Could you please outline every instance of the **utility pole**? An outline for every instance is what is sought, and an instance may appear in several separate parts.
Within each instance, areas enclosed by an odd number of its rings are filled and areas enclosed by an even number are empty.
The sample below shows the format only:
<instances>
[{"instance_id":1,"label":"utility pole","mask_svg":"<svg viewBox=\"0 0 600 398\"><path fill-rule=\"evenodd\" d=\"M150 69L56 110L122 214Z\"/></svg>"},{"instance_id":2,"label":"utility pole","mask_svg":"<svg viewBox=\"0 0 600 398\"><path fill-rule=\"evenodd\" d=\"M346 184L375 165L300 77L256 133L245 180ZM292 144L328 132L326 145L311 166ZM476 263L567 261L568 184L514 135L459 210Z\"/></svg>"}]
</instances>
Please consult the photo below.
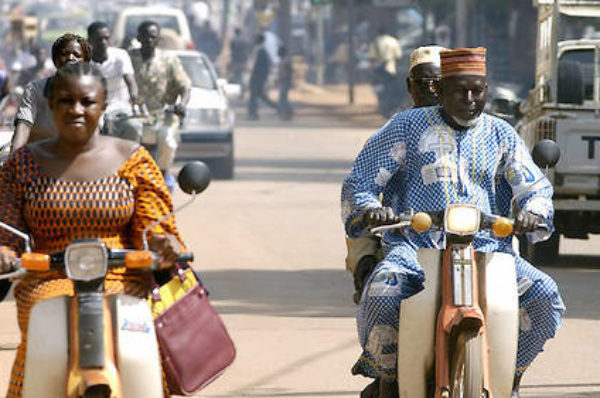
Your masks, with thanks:
<instances>
[{"instance_id":1,"label":"utility pole","mask_svg":"<svg viewBox=\"0 0 600 398\"><path fill-rule=\"evenodd\" d=\"M468 6L468 0L456 0L456 24L455 28L456 36L456 47L466 47L468 44L468 28L467 24Z\"/></svg>"},{"instance_id":2,"label":"utility pole","mask_svg":"<svg viewBox=\"0 0 600 398\"><path fill-rule=\"evenodd\" d=\"M285 48L289 51L291 50L291 11L290 0L279 0L278 19L279 22L278 27L278 34Z\"/></svg>"},{"instance_id":3,"label":"utility pole","mask_svg":"<svg viewBox=\"0 0 600 398\"><path fill-rule=\"evenodd\" d=\"M348 36L348 63L347 67L348 87L348 96L350 104L354 104L354 93L355 71L355 60L354 35L355 25L355 15L354 0L347 0Z\"/></svg>"},{"instance_id":4,"label":"utility pole","mask_svg":"<svg viewBox=\"0 0 600 398\"><path fill-rule=\"evenodd\" d=\"M317 85L324 85L324 67L325 57L324 38L325 6L321 5L313 6L316 14L316 37L317 42L316 45L316 79Z\"/></svg>"},{"instance_id":5,"label":"utility pole","mask_svg":"<svg viewBox=\"0 0 600 398\"><path fill-rule=\"evenodd\" d=\"M227 38L229 20L230 8L230 0L224 0L223 9L223 14L221 30L221 37L223 38Z\"/></svg>"}]
</instances>

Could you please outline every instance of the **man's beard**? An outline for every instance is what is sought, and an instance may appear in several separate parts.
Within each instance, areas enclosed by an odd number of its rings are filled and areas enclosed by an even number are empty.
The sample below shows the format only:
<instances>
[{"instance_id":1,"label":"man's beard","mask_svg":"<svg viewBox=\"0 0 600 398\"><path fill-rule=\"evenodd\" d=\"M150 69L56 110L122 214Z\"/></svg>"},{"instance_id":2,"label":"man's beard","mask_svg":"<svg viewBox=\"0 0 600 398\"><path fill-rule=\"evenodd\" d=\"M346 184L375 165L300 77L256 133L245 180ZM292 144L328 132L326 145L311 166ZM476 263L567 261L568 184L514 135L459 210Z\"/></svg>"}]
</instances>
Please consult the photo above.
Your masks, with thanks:
<instances>
[{"instance_id":1,"label":"man's beard","mask_svg":"<svg viewBox=\"0 0 600 398\"><path fill-rule=\"evenodd\" d=\"M465 128L469 128L473 127L477 124L479 120L481 115L479 115L475 117L470 119L466 119L466 120L455 116L451 116L452 120L458 125Z\"/></svg>"}]
</instances>

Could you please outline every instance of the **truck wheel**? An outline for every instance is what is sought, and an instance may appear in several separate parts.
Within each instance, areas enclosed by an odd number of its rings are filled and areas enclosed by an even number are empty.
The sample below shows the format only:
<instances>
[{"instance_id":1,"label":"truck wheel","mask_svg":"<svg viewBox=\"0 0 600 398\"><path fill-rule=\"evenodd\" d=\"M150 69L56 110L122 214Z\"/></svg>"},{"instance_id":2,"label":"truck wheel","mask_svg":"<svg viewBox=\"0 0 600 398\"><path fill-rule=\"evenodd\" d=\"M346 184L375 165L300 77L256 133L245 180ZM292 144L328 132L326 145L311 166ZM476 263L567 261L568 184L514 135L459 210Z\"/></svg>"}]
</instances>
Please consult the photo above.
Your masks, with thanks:
<instances>
[{"instance_id":1,"label":"truck wheel","mask_svg":"<svg viewBox=\"0 0 600 398\"><path fill-rule=\"evenodd\" d=\"M580 63L571 61L561 61L558 66L557 97L557 103L582 104L585 96L584 90L583 71Z\"/></svg>"},{"instance_id":2,"label":"truck wheel","mask_svg":"<svg viewBox=\"0 0 600 398\"><path fill-rule=\"evenodd\" d=\"M483 395L483 363L482 336L478 330L467 330L459 332L457 337L451 364L450 382L451 394L451 398L481 398Z\"/></svg>"},{"instance_id":3,"label":"truck wheel","mask_svg":"<svg viewBox=\"0 0 600 398\"><path fill-rule=\"evenodd\" d=\"M557 231L550 236L548 240L534 244L531 244L524 235L519 236L520 256L535 265L547 265L555 262L558 257L559 250L560 234Z\"/></svg>"}]
</instances>

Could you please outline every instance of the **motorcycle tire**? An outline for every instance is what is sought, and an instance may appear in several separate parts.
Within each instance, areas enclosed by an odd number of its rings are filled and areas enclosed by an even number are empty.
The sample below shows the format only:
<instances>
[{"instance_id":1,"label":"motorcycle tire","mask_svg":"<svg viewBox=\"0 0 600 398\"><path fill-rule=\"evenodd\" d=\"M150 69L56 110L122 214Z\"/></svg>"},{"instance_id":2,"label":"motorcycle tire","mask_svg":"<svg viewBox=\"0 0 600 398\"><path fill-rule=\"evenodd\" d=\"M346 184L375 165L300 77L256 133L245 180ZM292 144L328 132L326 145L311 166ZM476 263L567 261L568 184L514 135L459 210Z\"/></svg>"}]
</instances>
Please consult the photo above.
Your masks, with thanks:
<instances>
[{"instance_id":1,"label":"motorcycle tire","mask_svg":"<svg viewBox=\"0 0 600 398\"><path fill-rule=\"evenodd\" d=\"M111 392L109 387L105 385L96 385L88 388L86 390L83 395L83 398L110 398L111 396Z\"/></svg>"},{"instance_id":2,"label":"motorcycle tire","mask_svg":"<svg viewBox=\"0 0 600 398\"><path fill-rule=\"evenodd\" d=\"M0 280L0 302L4 300L8 294L10 290L12 283L10 280Z\"/></svg>"},{"instance_id":3,"label":"motorcycle tire","mask_svg":"<svg viewBox=\"0 0 600 398\"><path fill-rule=\"evenodd\" d=\"M455 342L450 369L450 378L451 398L480 398L485 397L483 390L483 360L482 337L478 330L473 330L467 329L458 333Z\"/></svg>"}]
</instances>

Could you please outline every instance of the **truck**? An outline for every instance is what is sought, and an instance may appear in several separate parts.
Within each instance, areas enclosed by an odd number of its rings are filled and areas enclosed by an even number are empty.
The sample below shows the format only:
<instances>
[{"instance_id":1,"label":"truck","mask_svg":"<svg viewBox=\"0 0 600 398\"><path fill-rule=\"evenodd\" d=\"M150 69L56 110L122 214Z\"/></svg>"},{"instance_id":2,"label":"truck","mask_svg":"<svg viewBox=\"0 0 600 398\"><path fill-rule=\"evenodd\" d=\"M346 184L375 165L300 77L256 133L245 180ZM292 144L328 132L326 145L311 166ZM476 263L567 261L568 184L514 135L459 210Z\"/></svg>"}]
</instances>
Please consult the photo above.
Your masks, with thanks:
<instances>
[{"instance_id":1,"label":"truck","mask_svg":"<svg viewBox=\"0 0 600 398\"><path fill-rule=\"evenodd\" d=\"M547 172L554 188L555 232L548 240L534 245L525 239L520 242L521 255L534 262L549 263L558 257L560 237L583 239L589 239L590 234L600 234L600 17L600 0L534 0L534 5L538 10L535 82L521 111L523 115L515 127L528 147L532 148L538 140L549 139L555 141L561 150L561 159L555 167Z\"/></svg>"}]
</instances>

